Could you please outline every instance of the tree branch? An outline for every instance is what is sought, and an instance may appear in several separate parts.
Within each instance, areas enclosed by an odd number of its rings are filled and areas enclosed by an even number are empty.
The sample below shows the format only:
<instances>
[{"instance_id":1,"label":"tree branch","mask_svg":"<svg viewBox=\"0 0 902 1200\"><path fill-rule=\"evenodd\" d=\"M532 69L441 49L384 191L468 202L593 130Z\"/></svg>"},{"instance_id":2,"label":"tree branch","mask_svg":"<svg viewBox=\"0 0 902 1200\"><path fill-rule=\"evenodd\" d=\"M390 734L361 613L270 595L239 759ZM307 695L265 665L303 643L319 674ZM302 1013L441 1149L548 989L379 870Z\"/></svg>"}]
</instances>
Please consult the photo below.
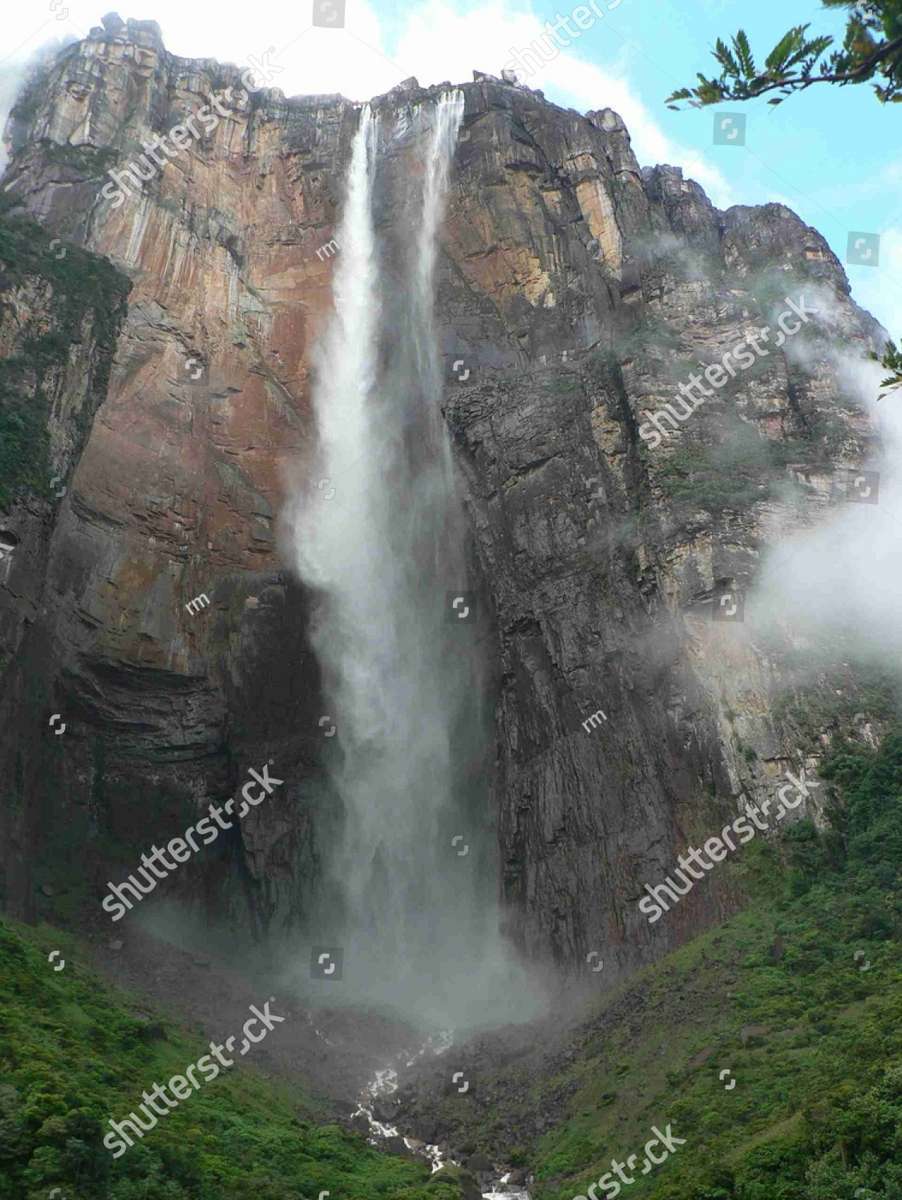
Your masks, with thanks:
<instances>
[{"instance_id":1,"label":"tree branch","mask_svg":"<svg viewBox=\"0 0 902 1200\"><path fill-rule=\"evenodd\" d=\"M816 83L825 82L841 84L854 82L865 76L885 59L902 50L902 36L878 47L872 54L847 73L839 74L825 74L810 77L796 76L785 76L781 79L773 81L763 86L755 88L753 94L757 96L769 91L784 88L797 88L802 90Z\"/></svg>"}]
</instances>

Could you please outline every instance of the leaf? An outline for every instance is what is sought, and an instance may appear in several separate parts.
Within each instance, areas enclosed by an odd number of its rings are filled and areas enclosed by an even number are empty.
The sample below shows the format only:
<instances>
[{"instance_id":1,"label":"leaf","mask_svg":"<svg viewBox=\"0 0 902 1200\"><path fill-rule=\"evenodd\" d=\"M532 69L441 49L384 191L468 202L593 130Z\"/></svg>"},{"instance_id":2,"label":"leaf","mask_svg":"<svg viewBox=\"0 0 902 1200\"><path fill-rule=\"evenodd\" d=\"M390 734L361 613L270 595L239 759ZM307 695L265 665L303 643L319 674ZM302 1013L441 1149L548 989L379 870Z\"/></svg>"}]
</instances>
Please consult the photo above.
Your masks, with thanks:
<instances>
[{"instance_id":1,"label":"leaf","mask_svg":"<svg viewBox=\"0 0 902 1200\"><path fill-rule=\"evenodd\" d=\"M756 71L748 38L744 30L740 29L733 39L733 46L746 79L755 77Z\"/></svg>"},{"instance_id":2,"label":"leaf","mask_svg":"<svg viewBox=\"0 0 902 1200\"><path fill-rule=\"evenodd\" d=\"M804 59L816 60L832 44L833 38L825 36L801 44L796 52L792 54L785 65L786 70Z\"/></svg>"},{"instance_id":3,"label":"leaf","mask_svg":"<svg viewBox=\"0 0 902 1200\"><path fill-rule=\"evenodd\" d=\"M902 388L902 352L893 341L889 340L884 346L882 354L871 352L868 356L873 360L879 362L887 370L892 373L882 380L879 386L886 389L878 398L882 400L891 392Z\"/></svg>"},{"instance_id":4,"label":"leaf","mask_svg":"<svg viewBox=\"0 0 902 1200\"><path fill-rule=\"evenodd\" d=\"M714 103L721 100L726 96L730 94L720 82L704 80L695 93L702 105Z\"/></svg>"},{"instance_id":5,"label":"leaf","mask_svg":"<svg viewBox=\"0 0 902 1200\"><path fill-rule=\"evenodd\" d=\"M768 72L773 75L779 74L783 69L790 54L800 43L802 35L807 26L798 26L790 29L780 40L768 55L765 62Z\"/></svg>"},{"instance_id":6,"label":"leaf","mask_svg":"<svg viewBox=\"0 0 902 1200\"><path fill-rule=\"evenodd\" d=\"M721 64L724 69L725 74L729 74L736 78L740 77L740 69L732 53L722 39L718 38L716 44L714 52L714 56Z\"/></svg>"}]
</instances>

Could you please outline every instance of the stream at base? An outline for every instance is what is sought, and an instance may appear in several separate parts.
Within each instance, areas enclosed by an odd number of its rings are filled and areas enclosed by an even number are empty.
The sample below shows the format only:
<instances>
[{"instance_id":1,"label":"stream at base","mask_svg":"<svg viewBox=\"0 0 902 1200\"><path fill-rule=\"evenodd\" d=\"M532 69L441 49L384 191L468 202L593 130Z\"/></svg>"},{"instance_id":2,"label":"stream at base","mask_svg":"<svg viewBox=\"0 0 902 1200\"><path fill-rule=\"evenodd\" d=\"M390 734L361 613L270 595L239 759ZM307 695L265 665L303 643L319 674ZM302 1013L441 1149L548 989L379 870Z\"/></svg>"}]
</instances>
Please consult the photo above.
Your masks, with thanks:
<instances>
[{"instance_id":1,"label":"stream at base","mask_svg":"<svg viewBox=\"0 0 902 1200\"><path fill-rule=\"evenodd\" d=\"M422 1058L443 1056L454 1044L453 1030L443 1030L429 1036L415 1053L402 1052L395 1057L393 1064L379 1070L363 1090L351 1119L364 1118L368 1125L367 1141L372 1145L378 1147L388 1141L400 1138L411 1153L430 1162L433 1174L445 1166L463 1166L440 1144L432 1144L404 1134L396 1125L379 1122L373 1111L380 1098L394 1095L402 1081L403 1071L412 1067ZM496 1165L492 1172L475 1172L483 1200L531 1200L526 1187L510 1183L511 1168Z\"/></svg>"}]
</instances>

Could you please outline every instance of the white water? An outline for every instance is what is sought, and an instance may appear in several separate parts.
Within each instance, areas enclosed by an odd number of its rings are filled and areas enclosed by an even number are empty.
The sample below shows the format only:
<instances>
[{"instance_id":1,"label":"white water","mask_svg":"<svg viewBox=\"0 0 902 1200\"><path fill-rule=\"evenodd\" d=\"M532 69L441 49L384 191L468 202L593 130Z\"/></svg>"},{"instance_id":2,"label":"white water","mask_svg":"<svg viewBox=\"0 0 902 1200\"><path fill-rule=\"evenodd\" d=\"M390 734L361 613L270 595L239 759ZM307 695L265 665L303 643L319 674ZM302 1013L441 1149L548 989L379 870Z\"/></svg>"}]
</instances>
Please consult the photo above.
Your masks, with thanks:
<instances>
[{"instance_id":1,"label":"white water","mask_svg":"<svg viewBox=\"0 0 902 1200\"><path fill-rule=\"evenodd\" d=\"M421 1020L448 1024L493 1019L486 1006L494 1002L502 1019L512 1019L528 990L515 974L499 938L487 831L486 728L481 716L482 686L475 625L456 628L448 615L448 593L466 589L465 528L441 406L442 376L433 311L438 242L450 167L463 110L463 95L453 91L414 117L414 136L422 170L381 180L379 121L364 107L353 145L334 281L335 313L322 344L314 402L320 454L311 478L329 479L334 497L313 488L299 504L294 525L298 571L321 595L312 638L322 668L330 720L337 727L329 766L341 827L331 852L329 889L310 941L343 946L344 985L327 999L399 1006ZM393 186L403 192L390 211L406 213L405 226L376 239L373 212Z\"/></svg>"},{"instance_id":2,"label":"white water","mask_svg":"<svg viewBox=\"0 0 902 1200\"><path fill-rule=\"evenodd\" d=\"M400 1074L394 1065L377 1072L365 1089L352 1116L363 1116L368 1122L370 1143L377 1146L388 1139L401 1137L407 1149L430 1162L433 1174L445 1165L460 1166L461 1162L443 1151L439 1145L421 1142L403 1135L396 1126L378 1121L374 1115L374 1106L380 1097L393 1095L398 1089ZM428 1037L415 1053L408 1057L408 1052L402 1051L394 1059L398 1067L412 1067L422 1058L444 1056L454 1047L454 1031L446 1029ZM530 1200L528 1190L509 1183L510 1169L496 1167L489 1180L484 1179L483 1186L489 1186L482 1194L484 1200Z\"/></svg>"}]
</instances>

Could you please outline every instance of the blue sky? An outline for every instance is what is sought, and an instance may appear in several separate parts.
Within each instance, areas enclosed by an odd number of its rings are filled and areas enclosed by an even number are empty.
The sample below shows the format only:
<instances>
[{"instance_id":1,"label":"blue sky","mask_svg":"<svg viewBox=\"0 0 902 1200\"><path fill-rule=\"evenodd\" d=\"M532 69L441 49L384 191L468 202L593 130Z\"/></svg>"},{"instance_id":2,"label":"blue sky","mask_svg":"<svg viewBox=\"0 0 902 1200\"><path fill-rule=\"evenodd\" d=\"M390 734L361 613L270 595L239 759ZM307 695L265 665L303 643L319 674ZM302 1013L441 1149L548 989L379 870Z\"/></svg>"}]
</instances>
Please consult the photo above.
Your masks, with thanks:
<instances>
[{"instance_id":1,"label":"blue sky","mask_svg":"<svg viewBox=\"0 0 902 1200\"><path fill-rule=\"evenodd\" d=\"M900 338L902 329L902 108L880 105L869 87L816 87L774 108L764 102L721 106L716 110L746 115L745 145L714 145L714 110L670 112L663 101L676 87L692 83L696 71L716 72L709 50L716 38L744 26L760 59L790 24L811 21L813 30L842 33L842 14L827 12L815 0L791 6L771 0L595 0L604 17L596 20L526 82L557 102L582 110L611 106L623 114L642 165L669 161L700 181L716 204L784 202L825 236L843 263L851 231L881 236L879 266L846 265L856 298ZM571 13L581 0L487 0L347 0L343 28L312 28L312 4L323 0L256 0L252 6L226 6L218 0L140 0L140 7L120 10L122 15L159 20L168 49L178 54L255 65L271 47L276 70L266 84L290 93L340 91L354 99L367 99L413 73L424 83L469 79L473 68L499 73L512 48L526 49L548 21ZM90 0L56 0L55 10L22 6L5 15L0 56L0 94L29 54L52 37L81 37L107 7Z\"/></svg>"},{"instance_id":2,"label":"blue sky","mask_svg":"<svg viewBox=\"0 0 902 1200\"><path fill-rule=\"evenodd\" d=\"M694 82L695 72L718 73L709 49L717 39L744 27L760 60L789 25L810 21L814 30L843 35L843 14L825 11L815 2L792 6L772 0L758 0L753 4L727 0L625 0L618 8L584 36L594 37L591 48L579 44L578 52L596 55L605 63L617 57L631 83L671 138L694 147L718 167L740 203L785 202L825 236L844 263L849 231L864 231L887 235L879 267L845 264L857 297L881 307L884 322L896 314L895 331L902 335L902 140L902 108L880 105L869 87L815 87L774 107L765 101L672 113L660 102L676 88ZM746 146L712 144L714 111L746 114ZM551 15L554 4L544 3L540 10Z\"/></svg>"}]
</instances>

